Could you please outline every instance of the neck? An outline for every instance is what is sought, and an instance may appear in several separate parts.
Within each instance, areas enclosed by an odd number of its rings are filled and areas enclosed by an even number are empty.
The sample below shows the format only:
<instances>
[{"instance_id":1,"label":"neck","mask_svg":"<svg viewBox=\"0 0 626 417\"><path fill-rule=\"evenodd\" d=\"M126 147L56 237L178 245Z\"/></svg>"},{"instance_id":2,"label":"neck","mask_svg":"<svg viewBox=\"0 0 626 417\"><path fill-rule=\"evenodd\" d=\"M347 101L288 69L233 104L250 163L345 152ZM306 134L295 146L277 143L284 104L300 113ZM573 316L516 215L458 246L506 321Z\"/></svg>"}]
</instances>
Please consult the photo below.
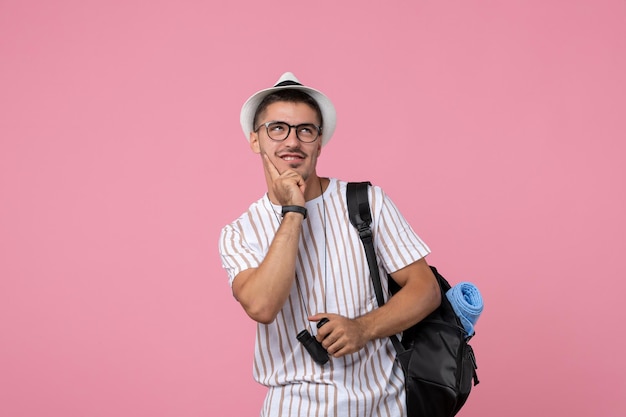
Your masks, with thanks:
<instances>
[{"instance_id":1,"label":"neck","mask_svg":"<svg viewBox=\"0 0 626 417\"><path fill-rule=\"evenodd\" d=\"M316 174L314 177L310 177L307 183L305 191L305 200L309 201L322 195L324 191L327 187L329 183L328 178L318 177Z\"/></svg>"}]
</instances>

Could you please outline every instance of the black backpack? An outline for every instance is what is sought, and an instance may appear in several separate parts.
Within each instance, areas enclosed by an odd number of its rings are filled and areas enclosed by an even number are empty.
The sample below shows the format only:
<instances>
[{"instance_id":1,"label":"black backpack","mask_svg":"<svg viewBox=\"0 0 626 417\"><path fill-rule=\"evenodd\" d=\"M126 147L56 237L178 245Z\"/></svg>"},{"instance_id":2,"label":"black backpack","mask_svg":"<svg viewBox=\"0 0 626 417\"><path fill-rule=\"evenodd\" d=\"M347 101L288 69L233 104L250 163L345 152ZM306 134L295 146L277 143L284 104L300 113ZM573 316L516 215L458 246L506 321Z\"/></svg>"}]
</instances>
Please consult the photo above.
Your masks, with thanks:
<instances>
[{"instance_id":1,"label":"black backpack","mask_svg":"<svg viewBox=\"0 0 626 417\"><path fill-rule=\"evenodd\" d=\"M477 367L473 349L468 343L469 339L459 319L445 294L451 287L444 277L439 274L436 268L430 266L438 281L442 294L440 306L428 316L412 327L403 332L401 343L395 335L390 337L397 353L396 358L404 371L408 417L454 417L465 403L473 386L479 383L476 372ZM358 231L364 247L379 307L384 304L382 289L373 243L373 237L371 227L371 216L368 193L369 182L348 183L347 192L347 200L350 222ZM400 288L388 274L389 286L392 295Z\"/></svg>"}]
</instances>

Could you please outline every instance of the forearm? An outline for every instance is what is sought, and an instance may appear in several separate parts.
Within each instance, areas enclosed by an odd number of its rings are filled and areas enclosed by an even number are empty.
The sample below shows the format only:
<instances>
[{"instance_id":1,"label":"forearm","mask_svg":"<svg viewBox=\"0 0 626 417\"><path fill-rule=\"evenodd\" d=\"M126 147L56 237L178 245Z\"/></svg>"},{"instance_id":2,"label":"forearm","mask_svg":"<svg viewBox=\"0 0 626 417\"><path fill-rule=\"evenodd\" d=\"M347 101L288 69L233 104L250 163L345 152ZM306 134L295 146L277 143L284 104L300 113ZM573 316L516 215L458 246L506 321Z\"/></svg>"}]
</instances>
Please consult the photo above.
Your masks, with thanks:
<instances>
[{"instance_id":1,"label":"forearm","mask_svg":"<svg viewBox=\"0 0 626 417\"><path fill-rule=\"evenodd\" d=\"M297 213L286 213L273 239L267 254L264 259L258 267L241 272L233 282L233 293L248 315L253 319L262 323L269 323L273 321L288 297L294 281L296 260L303 219L302 215Z\"/></svg>"},{"instance_id":2,"label":"forearm","mask_svg":"<svg viewBox=\"0 0 626 417\"><path fill-rule=\"evenodd\" d=\"M376 309L369 313L356 319L362 327L369 340L386 337L399 333L419 322L438 307L441 301L441 293L437 281L429 270L419 279L409 279L402 288L381 307Z\"/></svg>"},{"instance_id":3,"label":"forearm","mask_svg":"<svg viewBox=\"0 0 626 417\"><path fill-rule=\"evenodd\" d=\"M360 317L353 319L334 314L324 313L319 313L308 318L313 321L318 321L325 317L329 319L328 323L323 325L318 331L316 337L334 358L355 352L363 348L368 341L387 337L404 331L428 315L440 304L441 294L436 279L424 261L418 261L393 277L403 288L394 295L386 304Z\"/></svg>"}]
</instances>

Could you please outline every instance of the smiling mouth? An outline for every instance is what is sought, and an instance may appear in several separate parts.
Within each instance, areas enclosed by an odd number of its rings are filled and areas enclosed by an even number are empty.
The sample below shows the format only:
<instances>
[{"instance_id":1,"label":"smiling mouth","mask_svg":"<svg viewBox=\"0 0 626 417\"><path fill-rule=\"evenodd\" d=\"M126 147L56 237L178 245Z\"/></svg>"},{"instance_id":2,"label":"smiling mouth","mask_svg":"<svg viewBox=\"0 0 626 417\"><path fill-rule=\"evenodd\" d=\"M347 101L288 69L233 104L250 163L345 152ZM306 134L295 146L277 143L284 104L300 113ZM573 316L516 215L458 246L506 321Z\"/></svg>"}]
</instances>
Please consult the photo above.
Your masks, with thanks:
<instances>
[{"instance_id":1,"label":"smiling mouth","mask_svg":"<svg viewBox=\"0 0 626 417\"><path fill-rule=\"evenodd\" d=\"M304 155L295 154L291 153L292 154L279 155L279 158L287 162L297 162L301 161L305 159Z\"/></svg>"},{"instance_id":2,"label":"smiling mouth","mask_svg":"<svg viewBox=\"0 0 626 417\"><path fill-rule=\"evenodd\" d=\"M294 156L285 156L280 158L284 160L285 161L296 161L304 159L302 157Z\"/></svg>"}]
</instances>

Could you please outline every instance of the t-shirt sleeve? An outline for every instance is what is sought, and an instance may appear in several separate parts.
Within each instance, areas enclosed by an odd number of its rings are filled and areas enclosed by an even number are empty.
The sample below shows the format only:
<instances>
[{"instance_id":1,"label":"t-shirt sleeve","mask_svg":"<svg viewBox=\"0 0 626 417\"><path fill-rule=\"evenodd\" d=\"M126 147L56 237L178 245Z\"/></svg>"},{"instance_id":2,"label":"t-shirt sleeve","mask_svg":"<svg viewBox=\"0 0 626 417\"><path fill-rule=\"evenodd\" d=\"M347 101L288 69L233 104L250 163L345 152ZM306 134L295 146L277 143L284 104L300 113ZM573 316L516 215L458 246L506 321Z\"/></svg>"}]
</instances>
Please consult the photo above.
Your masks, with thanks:
<instances>
[{"instance_id":1,"label":"t-shirt sleeve","mask_svg":"<svg viewBox=\"0 0 626 417\"><path fill-rule=\"evenodd\" d=\"M385 269L388 273L392 273L407 266L429 254L430 250L426 244L417 234L398 209L391 199L378 188L375 188L372 200L377 203L376 205L377 221L375 225L375 245L379 256Z\"/></svg>"},{"instance_id":2,"label":"t-shirt sleeve","mask_svg":"<svg viewBox=\"0 0 626 417\"><path fill-rule=\"evenodd\" d=\"M245 240L242 231L242 226L238 221L226 226L222 229L219 241L219 251L223 268L226 270L231 288L234 278L242 271L251 268L259 267L262 259L257 250Z\"/></svg>"}]
</instances>

